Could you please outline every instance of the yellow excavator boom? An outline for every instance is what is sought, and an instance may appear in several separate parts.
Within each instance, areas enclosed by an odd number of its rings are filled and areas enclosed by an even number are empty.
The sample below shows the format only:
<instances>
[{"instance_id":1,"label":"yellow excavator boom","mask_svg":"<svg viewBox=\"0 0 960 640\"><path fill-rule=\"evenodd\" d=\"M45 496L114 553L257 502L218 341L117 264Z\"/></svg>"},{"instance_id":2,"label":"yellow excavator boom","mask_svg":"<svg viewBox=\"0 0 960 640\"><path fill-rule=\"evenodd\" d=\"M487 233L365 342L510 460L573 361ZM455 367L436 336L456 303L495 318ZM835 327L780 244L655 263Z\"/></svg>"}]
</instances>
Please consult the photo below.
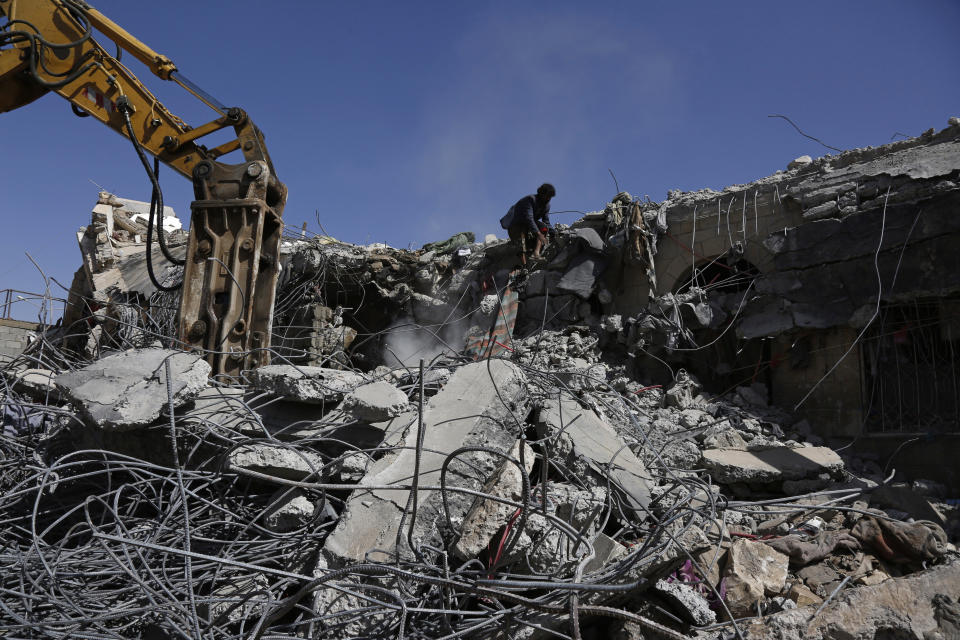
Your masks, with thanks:
<instances>
[{"instance_id":1,"label":"yellow excavator boom","mask_svg":"<svg viewBox=\"0 0 960 640\"><path fill-rule=\"evenodd\" d=\"M0 53L0 113L21 107L52 91L69 101L76 115L91 116L131 140L151 180L158 213L162 211L162 192L147 159L148 153L193 182L195 195L183 279L179 323L179 338L182 348L203 350L216 375L236 377L241 371L268 363L283 207L286 201L286 187L277 177L262 134L242 109L226 107L183 76L171 59L158 53L82 0L0 0ZM218 114L211 122L192 127L168 110L119 59L122 48L163 80L175 82ZM211 149L201 144L206 135L232 128L235 137ZM96 29L118 47L116 57L92 37ZM220 156L240 150L244 162L230 165L219 161ZM172 288L156 280L150 267L157 288Z\"/></svg>"}]
</instances>

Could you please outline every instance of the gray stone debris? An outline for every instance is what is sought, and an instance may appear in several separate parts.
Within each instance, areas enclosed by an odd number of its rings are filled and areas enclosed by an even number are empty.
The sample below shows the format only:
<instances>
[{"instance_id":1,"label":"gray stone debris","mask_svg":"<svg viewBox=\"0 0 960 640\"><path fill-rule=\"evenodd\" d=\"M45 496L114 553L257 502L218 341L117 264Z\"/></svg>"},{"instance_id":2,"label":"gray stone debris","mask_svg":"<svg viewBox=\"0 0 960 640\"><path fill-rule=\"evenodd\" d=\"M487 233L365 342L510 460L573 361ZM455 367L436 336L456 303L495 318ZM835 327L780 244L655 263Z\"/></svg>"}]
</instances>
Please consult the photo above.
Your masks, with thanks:
<instances>
[{"instance_id":1,"label":"gray stone debris","mask_svg":"<svg viewBox=\"0 0 960 640\"><path fill-rule=\"evenodd\" d=\"M490 360L462 366L455 371L441 391L428 402L423 419L423 445L418 483L423 486L439 486L441 466L448 454L464 446L481 446L508 453L517 441L504 426L515 424L515 414L525 414L526 382L523 372L511 363L501 360ZM368 551L378 549L389 553L394 552L397 535L409 496L409 489L391 490L356 490L347 501L336 527L326 540L317 562L315 576L352 562L363 562ZM376 485L409 485L414 468L419 427L414 422L403 434L402 448L390 452L369 467L362 483ZM436 549L443 547L443 538L454 534L446 528L440 492L433 490L420 490L413 539L415 545L427 544ZM498 468L503 457L472 451L461 456L460 461L450 464L446 478L447 487L480 490L488 477ZM314 595L316 606L329 613L352 609L362 605L355 597L343 594L334 589L320 589ZM451 519L455 526L461 524L474 501L474 496L448 491ZM384 623L380 617L373 616L349 625L343 632L349 634L368 633L372 627ZM399 553L412 556L404 535ZM381 559L381 554L374 554L374 559Z\"/></svg>"},{"instance_id":2,"label":"gray stone debris","mask_svg":"<svg viewBox=\"0 0 960 640\"><path fill-rule=\"evenodd\" d=\"M48 369L32 368L27 368L8 373L7 375L16 390L40 401L46 401L48 398L53 401L59 400L59 392L54 381L56 374Z\"/></svg>"},{"instance_id":3,"label":"gray stone debris","mask_svg":"<svg viewBox=\"0 0 960 640\"><path fill-rule=\"evenodd\" d=\"M365 382L362 376L352 372L313 366L297 366L280 364L264 366L253 371L251 376L254 387L259 390L269 392L285 398L307 403L323 404L329 402L338 402L346 395Z\"/></svg>"},{"instance_id":4,"label":"gray stone debris","mask_svg":"<svg viewBox=\"0 0 960 640\"><path fill-rule=\"evenodd\" d=\"M652 478L646 467L618 436L614 429L603 421L593 412L580 406L575 400L565 398L561 400L550 399L545 402L539 417L541 437L550 437L550 448L558 457L566 457L572 464L589 469L603 479L609 474L614 483L624 491L631 506L638 511L637 515L641 518L650 502L651 496Z\"/></svg>"},{"instance_id":5,"label":"gray stone debris","mask_svg":"<svg viewBox=\"0 0 960 640\"><path fill-rule=\"evenodd\" d=\"M955 561L894 580L889 580L877 585L845 590L838 595L821 611L815 617L819 604L815 603L779 613L752 624L746 631L750 640L825 640L839 638L854 640L893 638L924 640L951 640L958 637L955 616L943 615L949 603L956 604L960 582L960 562Z\"/></svg>"},{"instance_id":6,"label":"gray stone debris","mask_svg":"<svg viewBox=\"0 0 960 640\"><path fill-rule=\"evenodd\" d=\"M599 533L592 542L595 554L594 558L589 561L584 569L584 575L600 570L607 564L615 561L627 555L627 549L621 544L603 533Z\"/></svg>"},{"instance_id":7,"label":"gray stone debris","mask_svg":"<svg viewBox=\"0 0 960 640\"><path fill-rule=\"evenodd\" d=\"M605 331L611 333L620 333L623 329L622 315L617 314L607 315L601 317L601 328Z\"/></svg>"},{"instance_id":8,"label":"gray stone debris","mask_svg":"<svg viewBox=\"0 0 960 640\"><path fill-rule=\"evenodd\" d=\"M677 407L681 409L687 409L697 407L696 397L702 387L697 379L683 370L679 370L676 375L676 381L665 393L665 402L668 407Z\"/></svg>"},{"instance_id":9,"label":"gray stone debris","mask_svg":"<svg viewBox=\"0 0 960 640\"><path fill-rule=\"evenodd\" d=\"M689 623L702 626L716 622L716 613L709 606L705 598L690 585L677 581L669 581L661 579L655 583L654 590L671 604L673 609L683 617Z\"/></svg>"},{"instance_id":10,"label":"gray stone debris","mask_svg":"<svg viewBox=\"0 0 960 640\"><path fill-rule=\"evenodd\" d=\"M425 407L423 449L419 482L424 485L440 485L440 468L447 454L465 445L480 445L508 452L517 440L502 425L513 424L512 412L521 408L525 400L526 391L523 373L514 365L500 359L466 365L457 369L443 388ZM346 560L361 561L369 549L393 550L396 532L409 492L405 490L356 491L349 499L338 524L325 543L324 554L332 563ZM414 467L418 428L413 424L407 430L403 449L389 453L372 465L363 480L363 484L408 484ZM437 546L443 517L439 491L420 491L415 541ZM478 491L502 459L488 454L469 454L462 457L486 470L479 479L458 463L451 464L446 480L450 487L467 487ZM475 497L451 492L449 502L456 521L461 523Z\"/></svg>"},{"instance_id":11,"label":"gray stone debris","mask_svg":"<svg viewBox=\"0 0 960 640\"><path fill-rule=\"evenodd\" d=\"M537 573L552 575L562 572L572 572L589 551L585 545L576 545L569 534L563 532L553 520L543 517L539 510L530 513L526 525L509 557L502 559L507 562L518 562L518 571L526 573L530 569ZM599 516L607 503L607 493L604 487L595 487L589 490L580 489L570 484L550 484L548 491L547 513L570 525L575 531L582 531L589 541L598 535L598 528L602 523ZM603 549L603 541L597 553L605 552L607 560L618 553L614 548ZM603 556L597 556L593 560L601 563L605 560Z\"/></svg>"},{"instance_id":12,"label":"gray stone debris","mask_svg":"<svg viewBox=\"0 0 960 640\"><path fill-rule=\"evenodd\" d=\"M384 381L377 381L357 387L345 396L341 408L350 413L358 420L365 422L377 422L390 419L399 415L408 409L409 403L407 396L392 384Z\"/></svg>"},{"instance_id":13,"label":"gray stone debris","mask_svg":"<svg viewBox=\"0 0 960 640\"><path fill-rule=\"evenodd\" d=\"M172 350L148 348L130 350L104 357L81 369L57 375L54 381L65 397L77 406L82 417L89 425L108 430L123 431L145 426L155 422L168 405L165 368L164 361L169 359L171 375L173 404L178 407L191 400L207 385L211 366L198 355Z\"/></svg>"},{"instance_id":14,"label":"gray stone debris","mask_svg":"<svg viewBox=\"0 0 960 640\"><path fill-rule=\"evenodd\" d=\"M467 560L475 557L483 551L496 533L509 519L517 508L497 501L478 497L464 519L459 539L454 546L454 552L462 559ZM522 497L522 478L518 465L504 459L498 469L485 484L482 490L485 494L520 502ZM524 467L528 475L532 469L535 461L535 452L524 442ZM519 462L521 441L518 440L508 455Z\"/></svg>"},{"instance_id":15,"label":"gray stone debris","mask_svg":"<svg viewBox=\"0 0 960 640\"><path fill-rule=\"evenodd\" d=\"M812 163L812 158L808 155L805 155L798 157L789 163L787 169L792 170L797 169L803 167Z\"/></svg>"},{"instance_id":16,"label":"gray stone debris","mask_svg":"<svg viewBox=\"0 0 960 640\"><path fill-rule=\"evenodd\" d=\"M281 444L251 443L239 446L228 454L226 470L230 472L245 470L289 480L301 481L319 472L325 463L321 456L302 447L285 446Z\"/></svg>"},{"instance_id":17,"label":"gray stone debris","mask_svg":"<svg viewBox=\"0 0 960 640\"><path fill-rule=\"evenodd\" d=\"M797 480L823 473L835 475L844 469L843 462L837 453L826 447L775 447L749 451L742 449L707 449L702 452L703 457L702 462L715 481L723 484L746 483L769 484L786 480Z\"/></svg>"},{"instance_id":18,"label":"gray stone debris","mask_svg":"<svg viewBox=\"0 0 960 640\"><path fill-rule=\"evenodd\" d=\"M264 526L277 533L286 533L306 526L313 518L315 514L315 505L307 498L305 493L299 489L279 489L272 497L271 502L273 506L269 507L263 517Z\"/></svg>"},{"instance_id":19,"label":"gray stone debris","mask_svg":"<svg viewBox=\"0 0 960 640\"><path fill-rule=\"evenodd\" d=\"M755 613L756 604L762 600L765 595L778 595L784 587L787 578L789 557L760 542L743 539L735 540L730 548L724 574L726 578L726 604L734 616L744 616Z\"/></svg>"},{"instance_id":20,"label":"gray stone debris","mask_svg":"<svg viewBox=\"0 0 960 640\"><path fill-rule=\"evenodd\" d=\"M737 430L725 424L722 428L716 429L708 429L703 439L702 443L705 448L712 449L725 449L729 448L736 449L746 449L747 443Z\"/></svg>"}]
</instances>

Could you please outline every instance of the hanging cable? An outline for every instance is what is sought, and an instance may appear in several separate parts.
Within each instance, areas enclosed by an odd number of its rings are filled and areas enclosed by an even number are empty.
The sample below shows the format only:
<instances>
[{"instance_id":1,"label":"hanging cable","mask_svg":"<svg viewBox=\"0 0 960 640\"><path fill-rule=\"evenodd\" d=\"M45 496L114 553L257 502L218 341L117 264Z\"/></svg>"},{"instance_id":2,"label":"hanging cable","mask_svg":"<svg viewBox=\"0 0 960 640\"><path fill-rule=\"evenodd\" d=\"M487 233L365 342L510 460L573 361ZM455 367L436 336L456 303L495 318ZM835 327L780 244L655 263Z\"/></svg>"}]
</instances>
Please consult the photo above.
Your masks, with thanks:
<instances>
[{"instance_id":1,"label":"hanging cable","mask_svg":"<svg viewBox=\"0 0 960 640\"><path fill-rule=\"evenodd\" d=\"M155 167L151 169L147 158L136 137L129 114L131 107L125 97L121 97L117 102L118 109L124 118L125 126L129 137L139 158L152 182L154 190L151 199L150 211L148 216L146 256L147 270L151 281L158 290L165 291L171 291L182 287L182 281L174 285L165 285L158 280L154 271L152 259L152 248L153 222L156 211L155 206L159 204L162 217L162 195L157 177L159 170L159 160L155 157ZM167 258L176 264L182 265L186 261L178 261L168 254L163 236L162 219L158 235L160 242L161 250Z\"/></svg>"}]
</instances>

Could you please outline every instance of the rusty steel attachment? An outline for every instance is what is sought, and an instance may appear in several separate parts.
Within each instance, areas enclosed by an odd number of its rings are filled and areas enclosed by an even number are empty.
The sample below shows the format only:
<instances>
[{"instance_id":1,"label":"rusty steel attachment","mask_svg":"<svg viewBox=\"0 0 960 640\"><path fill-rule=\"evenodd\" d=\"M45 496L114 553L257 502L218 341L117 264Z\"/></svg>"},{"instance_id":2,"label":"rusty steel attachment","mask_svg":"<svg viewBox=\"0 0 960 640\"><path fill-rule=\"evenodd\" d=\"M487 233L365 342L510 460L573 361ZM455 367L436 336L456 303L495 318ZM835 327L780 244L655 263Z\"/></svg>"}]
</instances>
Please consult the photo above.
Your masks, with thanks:
<instances>
[{"instance_id":1,"label":"rusty steel attachment","mask_svg":"<svg viewBox=\"0 0 960 640\"><path fill-rule=\"evenodd\" d=\"M179 332L184 348L205 350L214 376L237 378L243 370L268 364L275 291L279 269L278 258L282 227L281 216L285 190L266 161L255 161L238 165L226 165L204 160L194 170L195 201L191 205L192 215L181 302Z\"/></svg>"}]
</instances>

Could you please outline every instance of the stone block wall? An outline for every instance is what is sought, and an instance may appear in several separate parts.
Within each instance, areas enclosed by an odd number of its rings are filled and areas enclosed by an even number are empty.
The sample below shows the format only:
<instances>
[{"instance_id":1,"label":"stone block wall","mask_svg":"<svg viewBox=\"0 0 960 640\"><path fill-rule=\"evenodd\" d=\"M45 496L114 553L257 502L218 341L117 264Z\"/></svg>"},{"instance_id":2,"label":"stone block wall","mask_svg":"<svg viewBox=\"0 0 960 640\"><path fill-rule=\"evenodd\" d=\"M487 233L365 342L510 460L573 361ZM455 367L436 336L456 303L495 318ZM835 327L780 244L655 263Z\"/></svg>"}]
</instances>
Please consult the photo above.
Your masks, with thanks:
<instances>
[{"instance_id":1,"label":"stone block wall","mask_svg":"<svg viewBox=\"0 0 960 640\"><path fill-rule=\"evenodd\" d=\"M31 322L8 319L0 319L0 362L6 361L19 355L30 343L40 325Z\"/></svg>"}]
</instances>

